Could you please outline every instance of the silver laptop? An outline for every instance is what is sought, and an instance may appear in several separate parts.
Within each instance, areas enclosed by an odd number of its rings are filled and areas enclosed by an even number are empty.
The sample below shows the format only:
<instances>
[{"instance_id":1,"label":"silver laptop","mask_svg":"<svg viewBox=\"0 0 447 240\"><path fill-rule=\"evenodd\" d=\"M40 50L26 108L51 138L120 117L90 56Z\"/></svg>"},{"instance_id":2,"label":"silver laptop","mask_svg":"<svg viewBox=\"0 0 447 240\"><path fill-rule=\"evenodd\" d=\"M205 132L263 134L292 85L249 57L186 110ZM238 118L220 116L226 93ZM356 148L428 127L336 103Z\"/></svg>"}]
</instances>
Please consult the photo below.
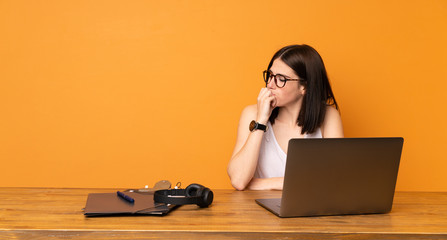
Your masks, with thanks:
<instances>
[{"instance_id":1,"label":"silver laptop","mask_svg":"<svg viewBox=\"0 0 447 240\"><path fill-rule=\"evenodd\" d=\"M291 139L289 142L282 197L278 199L256 199L257 203L280 217L290 217L379 213L386 213L391 211L404 138L327 138L325 139Z\"/></svg>"}]
</instances>

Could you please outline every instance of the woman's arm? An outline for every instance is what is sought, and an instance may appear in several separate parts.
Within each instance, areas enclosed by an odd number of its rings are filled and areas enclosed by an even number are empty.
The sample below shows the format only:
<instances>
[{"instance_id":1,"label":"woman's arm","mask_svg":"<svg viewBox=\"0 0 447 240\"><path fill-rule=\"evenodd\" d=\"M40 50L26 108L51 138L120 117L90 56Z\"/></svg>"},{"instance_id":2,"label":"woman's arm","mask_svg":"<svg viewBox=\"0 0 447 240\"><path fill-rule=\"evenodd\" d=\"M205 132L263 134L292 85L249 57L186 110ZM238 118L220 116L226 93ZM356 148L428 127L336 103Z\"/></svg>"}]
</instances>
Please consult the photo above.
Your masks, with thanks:
<instances>
[{"instance_id":1,"label":"woman's arm","mask_svg":"<svg viewBox=\"0 0 447 240\"><path fill-rule=\"evenodd\" d=\"M262 124L266 125L269 117L274 107L276 101L270 90L266 88L262 88L257 99L257 105L252 105L245 108L242 113L239 123L236 143L231 160L228 165L227 171L233 187L238 190L244 190L253 178L257 166L262 138L264 133L265 132L261 130L250 132L248 128L251 121L254 120Z\"/></svg>"},{"instance_id":2,"label":"woman's arm","mask_svg":"<svg viewBox=\"0 0 447 240\"><path fill-rule=\"evenodd\" d=\"M326 111L325 118L321 130L322 128L322 136L325 138L342 138L344 137L343 128L342 124L341 117L337 109L331 106L327 106Z\"/></svg>"},{"instance_id":3,"label":"woman's arm","mask_svg":"<svg viewBox=\"0 0 447 240\"><path fill-rule=\"evenodd\" d=\"M248 189L253 190L282 190L283 188L284 177L274 177L272 178L253 178L247 187Z\"/></svg>"},{"instance_id":4,"label":"woman's arm","mask_svg":"<svg viewBox=\"0 0 447 240\"><path fill-rule=\"evenodd\" d=\"M236 143L231 160L228 165L227 171L234 188L238 190L244 190L253 177L255 172L258 161L260 147L263 134L263 131L259 131L250 132L248 128L249 124L256 116L256 105L252 105L245 108L242 112L238 127Z\"/></svg>"},{"instance_id":5,"label":"woman's arm","mask_svg":"<svg viewBox=\"0 0 447 240\"><path fill-rule=\"evenodd\" d=\"M230 177L233 187L238 190L250 189L251 190L282 190L283 184L283 177L267 178L253 178L257 166L263 131L248 132L248 127L249 123L253 117L253 111L255 111L255 105L249 106L243 111L239 125L238 131L238 135L233 155L228 166L228 174Z\"/></svg>"}]
</instances>

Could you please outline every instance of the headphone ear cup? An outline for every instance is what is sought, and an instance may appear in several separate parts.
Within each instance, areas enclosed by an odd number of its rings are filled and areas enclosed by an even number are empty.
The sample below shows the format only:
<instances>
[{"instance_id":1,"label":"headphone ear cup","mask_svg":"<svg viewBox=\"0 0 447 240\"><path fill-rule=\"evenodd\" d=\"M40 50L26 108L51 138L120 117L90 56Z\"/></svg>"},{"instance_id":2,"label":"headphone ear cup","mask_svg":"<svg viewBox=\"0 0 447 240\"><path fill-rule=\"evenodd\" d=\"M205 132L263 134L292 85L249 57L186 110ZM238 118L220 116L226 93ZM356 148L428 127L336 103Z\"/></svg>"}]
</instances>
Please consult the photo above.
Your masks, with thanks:
<instances>
[{"instance_id":1,"label":"headphone ear cup","mask_svg":"<svg viewBox=\"0 0 447 240\"><path fill-rule=\"evenodd\" d=\"M213 192L208 188L204 187L204 189L202 191L202 195L198 203L196 204L200 207L207 207L212 204L213 198Z\"/></svg>"},{"instance_id":2,"label":"headphone ear cup","mask_svg":"<svg viewBox=\"0 0 447 240\"><path fill-rule=\"evenodd\" d=\"M191 184L185 189L185 193L187 197L196 197L201 196L202 193L205 188L205 187L199 184Z\"/></svg>"}]
</instances>

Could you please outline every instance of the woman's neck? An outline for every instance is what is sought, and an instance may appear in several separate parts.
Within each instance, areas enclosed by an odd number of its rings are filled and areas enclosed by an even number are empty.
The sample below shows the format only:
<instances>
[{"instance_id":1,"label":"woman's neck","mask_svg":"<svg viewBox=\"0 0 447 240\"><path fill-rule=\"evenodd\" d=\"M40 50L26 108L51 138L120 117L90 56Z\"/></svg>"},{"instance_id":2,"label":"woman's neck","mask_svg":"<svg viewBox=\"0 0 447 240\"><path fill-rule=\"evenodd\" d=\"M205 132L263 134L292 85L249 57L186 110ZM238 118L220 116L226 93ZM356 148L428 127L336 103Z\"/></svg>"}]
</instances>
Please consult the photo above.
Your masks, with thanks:
<instances>
[{"instance_id":1,"label":"woman's neck","mask_svg":"<svg viewBox=\"0 0 447 240\"><path fill-rule=\"evenodd\" d=\"M296 103L285 106L279 108L278 116L276 117L275 122L278 121L282 124L285 124L292 127L297 126L298 122L298 116L301 108L302 102L301 100L297 102Z\"/></svg>"}]
</instances>

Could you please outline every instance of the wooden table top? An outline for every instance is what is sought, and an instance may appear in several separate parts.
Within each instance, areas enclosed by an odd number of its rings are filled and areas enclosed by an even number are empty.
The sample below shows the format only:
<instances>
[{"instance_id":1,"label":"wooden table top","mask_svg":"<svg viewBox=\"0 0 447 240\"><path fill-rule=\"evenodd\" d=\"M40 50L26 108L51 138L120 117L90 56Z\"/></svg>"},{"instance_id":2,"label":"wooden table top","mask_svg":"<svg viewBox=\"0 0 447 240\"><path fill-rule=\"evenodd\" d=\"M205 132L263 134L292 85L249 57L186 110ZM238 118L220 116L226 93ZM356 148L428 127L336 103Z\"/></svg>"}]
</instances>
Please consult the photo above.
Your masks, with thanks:
<instances>
[{"instance_id":1,"label":"wooden table top","mask_svg":"<svg viewBox=\"0 0 447 240\"><path fill-rule=\"evenodd\" d=\"M83 215L82 209L85 205L88 193L101 192L113 192L118 189L64 189L42 188L0 188L0 239L9 238L29 239L44 238L65 239L69 238L84 239L115 239L158 238L169 239L190 238L213 239L217 238L246 239L272 238L329 239L380 239L434 239L447 238L447 192L396 192L392 212L384 214L288 218L279 218L255 203L256 198L281 198L281 191L252 191L214 190L214 201L210 208L199 208L194 205L182 206L165 216L129 216L88 218Z\"/></svg>"}]
</instances>

